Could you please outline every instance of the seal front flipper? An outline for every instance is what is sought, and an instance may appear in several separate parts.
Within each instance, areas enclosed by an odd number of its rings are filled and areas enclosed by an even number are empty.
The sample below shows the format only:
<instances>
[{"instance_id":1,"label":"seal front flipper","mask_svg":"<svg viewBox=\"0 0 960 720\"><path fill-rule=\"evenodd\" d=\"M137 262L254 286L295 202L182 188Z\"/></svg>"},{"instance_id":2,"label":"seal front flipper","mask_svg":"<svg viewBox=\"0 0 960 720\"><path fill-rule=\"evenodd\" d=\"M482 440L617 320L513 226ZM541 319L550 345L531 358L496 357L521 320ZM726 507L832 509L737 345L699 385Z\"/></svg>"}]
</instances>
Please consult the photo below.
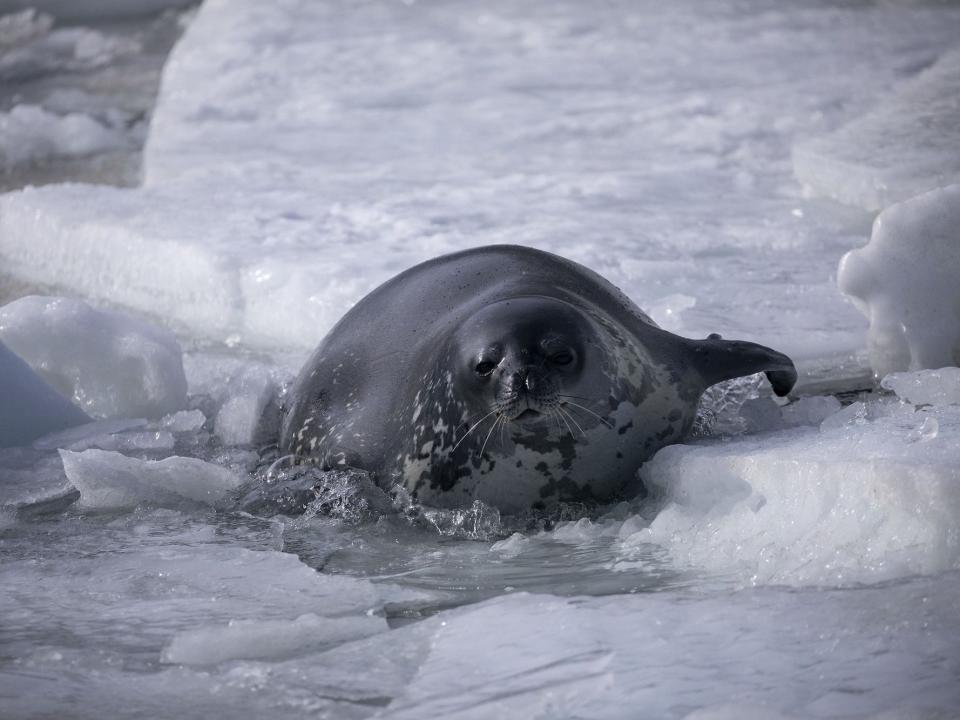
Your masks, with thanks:
<instances>
[{"instance_id":1,"label":"seal front flipper","mask_svg":"<svg viewBox=\"0 0 960 720\"><path fill-rule=\"evenodd\" d=\"M719 335L714 334L701 341L691 341L693 364L703 378L707 387L723 381L764 371L776 395L781 397L787 395L797 382L797 371L791 359L785 355L772 349L752 342L723 340Z\"/></svg>"}]
</instances>

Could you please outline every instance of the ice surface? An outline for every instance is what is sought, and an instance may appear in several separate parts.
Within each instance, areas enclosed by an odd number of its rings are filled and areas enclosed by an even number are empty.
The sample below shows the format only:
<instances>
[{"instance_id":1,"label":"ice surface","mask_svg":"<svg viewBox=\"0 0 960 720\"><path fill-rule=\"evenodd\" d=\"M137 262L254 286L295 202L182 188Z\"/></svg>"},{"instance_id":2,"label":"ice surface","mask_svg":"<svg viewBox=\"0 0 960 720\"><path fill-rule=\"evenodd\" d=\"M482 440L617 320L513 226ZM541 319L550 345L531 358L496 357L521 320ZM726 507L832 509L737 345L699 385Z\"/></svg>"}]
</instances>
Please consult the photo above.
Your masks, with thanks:
<instances>
[{"instance_id":1,"label":"ice surface","mask_svg":"<svg viewBox=\"0 0 960 720\"><path fill-rule=\"evenodd\" d=\"M615 718L634 717L683 718L695 708L706 709L728 705L734 697L743 717L869 717L894 708L905 714L926 709L931 718L954 707L960 695L953 674L955 665L942 659L955 653L956 596L922 582L918 585L895 585L850 593L788 594L770 590L741 592L713 598L651 594L569 599L521 594L506 596L444 615L408 632L430 632L430 651L407 688L380 716L386 718ZM765 708L761 715L747 714L750 706Z\"/></svg>"},{"instance_id":2,"label":"ice surface","mask_svg":"<svg viewBox=\"0 0 960 720\"><path fill-rule=\"evenodd\" d=\"M186 384L180 347L173 334L162 328L119 313L96 310L83 301L66 298L29 296L0 307L0 339L25 360L38 374L91 415L97 417L142 417L153 418L182 409L186 402Z\"/></svg>"},{"instance_id":3,"label":"ice surface","mask_svg":"<svg viewBox=\"0 0 960 720\"><path fill-rule=\"evenodd\" d=\"M956 278L960 277L960 184L933 190L888 208L877 217L869 244L862 248L848 252L841 260L837 278L839 286L870 320L868 339L871 365L877 377L901 370L933 369L960 364L960 323L958 317L960 290Z\"/></svg>"},{"instance_id":4,"label":"ice surface","mask_svg":"<svg viewBox=\"0 0 960 720\"><path fill-rule=\"evenodd\" d=\"M901 399L914 405L960 405L960 367L947 367L936 370L927 370L910 373L894 373L885 377L881 383L884 388L893 391Z\"/></svg>"},{"instance_id":5,"label":"ice surface","mask_svg":"<svg viewBox=\"0 0 960 720\"><path fill-rule=\"evenodd\" d=\"M109 127L89 116L79 113L58 115L32 105L18 105L8 113L0 112L0 171L8 172L18 165L35 162L53 157L82 156L126 147L126 136L123 130Z\"/></svg>"},{"instance_id":6,"label":"ice surface","mask_svg":"<svg viewBox=\"0 0 960 720\"><path fill-rule=\"evenodd\" d=\"M0 16L0 79L21 78L55 70L77 71L101 66L122 55L135 53L141 49L135 41L106 35L91 29L79 27L51 29L51 19L31 8L12 14Z\"/></svg>"},{"instance_id":7,"label":"ice surface","mask_svg":"<svg viewBox=\"0 0 960 720\"><path fill-rule=\"evenodd\" d=\"M32 370L27 363L0 341L0 432L0 448L28 444L49 433L87 423L91 420L82 410L53 388Z\"/></svg>"},{"instance_id":8,"label":"ice surface","mask_svg":"<svg viewBox=\"0 0 960 720\"><path fill-rule=\"evenodd\" d=\"M103 509L132 507L142 504L179 507L188 501L217 505L224 505L232 491L239 487L242 481L236 474L222 467L193 458L172 456L159 461L141 460L105 450L91 449L81 452L59 450L68 480L80 491L79 507Z\"/></svg>"},{"instance_id":9,"label":"ice surface","mask_svg":"<svg viewBox=\"0 0 960 720\"><path fill-rule=\"evenodd\" d=\"M751 584L842 585L892 579L915 573L936 573L960 568L960 542L954 528L960 508L960 408L950 406L917 411L913 407L875 400L852 404L824 420L819 429L806 427L742 437L737 441L668 446L642 467L641 475L648 488L664 505L649 527L622 530L625 557L652 544L664 546L678 564L729 574Z\"/></svg>"},{"instance_id":10,"label":"ice surface","mask_svg":"<svg viewBox=\"0 0 960 720\"><path fill-rule=\"evenodd\" d=\"M833 258L863 240L864 216L835 212L804 199L789 164L793 141L867 109L893 84L956 44L960 15L954 8L822 6L743 12L735 5L674 4L670 12L608 5L584 21L580 3L551 4L546 20L530 7L498 2L479 13L453 5L366 4L350 10L299 0L278 3L206 2L169 60L145 153L145 187L135 191L75 186L26 190L0 198L0 253L12 273L154 313L193 335L259 346L311 348L356 299L401 269L440 253L492 242L517 242L559 252L600 271L642 305L672 311L671 326L689 335L721 334L763 342L802 357L857 349L864 323L831 284ZM690 28L699 28L678 56L675 37L689 37Z\"/></svg>"},{"instance_id":11,"label":"ice surface","mask_svg":"<svg viewBox=\"0 0 960 720\"><path fill-rule=\"evenodd\" d=\"M268 658L274 659L321 650L325 648L385 631L389 627L383 618L367 616L352 618L322 618L310 613L289 621L234 621L225 626L186 631L175 636L161 656L161 661L167 663L193 665L208 665L236 659Z\"/></svg>"},{"instance_id":12,"label":"ice surface","mask_svg":"<svg viewBox=\"0 0 960 720\"><path fill-rule=\"evenodd\" d=\"M799 144L792 154L796 176L816 192L870 210L881 210L889 205L944 185L960 182L960 51L945 52L934 64L877 101L876 108L827 135Z\"/></svg>"}]
</instances>

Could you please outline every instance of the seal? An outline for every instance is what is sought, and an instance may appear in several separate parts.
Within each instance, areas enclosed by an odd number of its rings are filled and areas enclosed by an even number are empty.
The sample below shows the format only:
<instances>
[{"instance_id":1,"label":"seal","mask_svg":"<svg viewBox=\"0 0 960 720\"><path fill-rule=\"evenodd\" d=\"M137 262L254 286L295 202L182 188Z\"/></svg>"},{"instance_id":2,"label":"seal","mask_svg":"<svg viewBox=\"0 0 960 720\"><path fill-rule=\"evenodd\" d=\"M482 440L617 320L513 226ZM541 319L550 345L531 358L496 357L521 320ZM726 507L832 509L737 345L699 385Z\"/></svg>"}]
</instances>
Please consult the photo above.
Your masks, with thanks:
<instances>
[{"instance_id":1,"label":"seal","mask_svg":"<svg viewBox=\"0 0 960 720\"><path fill-rule=\"evenodd\" d=\"M331 469L349 466L372 472L384 490L400 484L419 502L436 507L463 507L478 499L509 513L555 507L558 502L611 501L632 480L639 466L662 446L683 440L692 426L702 392L716 382L764 371L777 395L787 395L796 380L795 366L787 356L751 342L727 341L714 334L704 340L686 339L661 329L617 288L590 269L556 255L525 247L498 244L443 256L410 268L369 293L337 323L308 360L293 386L280 437L283 450Z\"/></svg>"}]
</instances>

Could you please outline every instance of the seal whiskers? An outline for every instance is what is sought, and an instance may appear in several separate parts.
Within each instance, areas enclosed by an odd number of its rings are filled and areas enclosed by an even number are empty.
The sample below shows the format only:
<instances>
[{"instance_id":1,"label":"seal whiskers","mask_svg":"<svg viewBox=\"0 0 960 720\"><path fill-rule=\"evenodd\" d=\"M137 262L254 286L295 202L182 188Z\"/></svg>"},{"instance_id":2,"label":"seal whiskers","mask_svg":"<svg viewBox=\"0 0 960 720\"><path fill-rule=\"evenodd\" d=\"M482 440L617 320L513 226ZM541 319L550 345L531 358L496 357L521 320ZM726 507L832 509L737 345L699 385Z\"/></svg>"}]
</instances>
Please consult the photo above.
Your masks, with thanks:
<instances>
[{"instance_id":1,"label":"seal whiskers","mask_svg":"<svg viewBox=\"0 0 960 720\"><path fill-rule=\"evenodd\" d=\"M481 424L488 418L492 415L499 414L499 410L495 409L483 417L468 430L453 447L451 450L451 452L455 451L460 444ZM495 428L496 422L494 426Z\"/></svg>"},{"instance_id":2,"label":"seal whiskers","mask_svg":"<svg viewBox=\"0 0 960 720\"><path fill-rule=\"evenodd\" d=\"M586 407L573 402L568 399L565 399L563 404L577 408L590 414L599 420L610 429L614 429L613 423ZM575 396L560 395L559 397L566 398L573 397Z\"/></svg>"}]
</instances>

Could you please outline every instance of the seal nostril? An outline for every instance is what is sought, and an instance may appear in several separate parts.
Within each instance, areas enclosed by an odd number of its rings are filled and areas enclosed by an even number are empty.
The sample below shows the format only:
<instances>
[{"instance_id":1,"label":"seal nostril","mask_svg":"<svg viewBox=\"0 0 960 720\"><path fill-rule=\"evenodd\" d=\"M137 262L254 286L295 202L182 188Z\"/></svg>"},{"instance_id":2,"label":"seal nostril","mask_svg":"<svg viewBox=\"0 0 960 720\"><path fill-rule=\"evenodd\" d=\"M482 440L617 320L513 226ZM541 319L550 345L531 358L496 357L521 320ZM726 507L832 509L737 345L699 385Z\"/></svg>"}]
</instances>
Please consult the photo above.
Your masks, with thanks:
<instances>
[{"instance_id":1,"label":"seal nostril","mask_svg":"<svg viewBox=\"0 0 960 720\"><path fill-rule=\"evenodd\" d=\"M528 375L525 379L525 385L526 389L530 392L534 392L537 386L537 382L536 378L532 375Z\"/></svg>"}]
</instances>

